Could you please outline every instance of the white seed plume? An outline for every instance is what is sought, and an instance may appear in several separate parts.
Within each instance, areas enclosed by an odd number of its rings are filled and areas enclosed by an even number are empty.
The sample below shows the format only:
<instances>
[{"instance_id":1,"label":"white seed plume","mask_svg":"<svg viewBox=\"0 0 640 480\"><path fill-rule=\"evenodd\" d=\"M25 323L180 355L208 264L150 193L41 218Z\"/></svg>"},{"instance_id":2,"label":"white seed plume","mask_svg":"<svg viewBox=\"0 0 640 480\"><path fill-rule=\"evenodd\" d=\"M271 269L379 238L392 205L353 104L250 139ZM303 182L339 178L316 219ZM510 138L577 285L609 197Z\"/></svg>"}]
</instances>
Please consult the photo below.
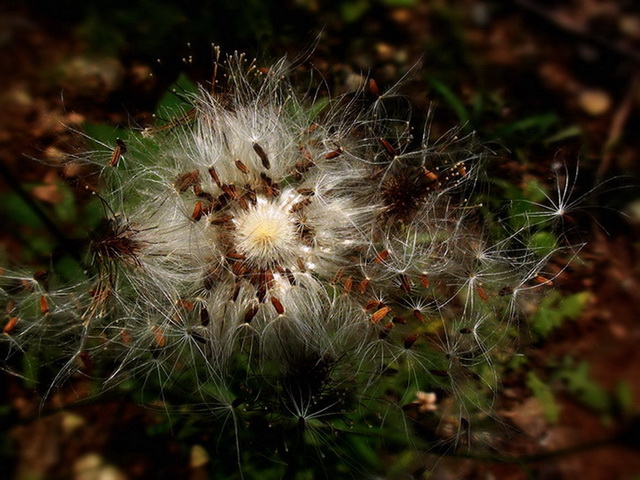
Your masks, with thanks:
<instances>
[{"instance_id":1,"label":"white seed plume","mask_svg":"<svg viewBox=\"0 0 640 480\"><path fill-rule=\"evenodd\" d=\"M318 404L322 392L373 385L390 365L407 368L415 378L434 380L433 371L446 371L452 393L460 393L458 371L485 362L518 311L516 295L552 282L541 273L549 253L539 255L527 247L530 225L494 239L497 229L479 223L478 207L467 200L480 176L483 155L468 138L459 139L453 134L432 144L426 136L418 146L406 118L392 118L385 104L394 95L376 92L368 107L363 105L372 92L358 92L355 97L313 101L313 96L297 95L289 83L284 60L264 73L247 64L242 56L232 56L226 61L227 85L212 92L202 89L191 98L194 107L172 123L128 138L125 160L108 164L96 155L87 159L101 166L107 188L100 196L113 212L93 244L89 279L68 287L47 290L41 280L27 275L3 274L0 298L8 314L3 340L15 351L49 347L68 358L60 379L105 357L116 367L108 379L113 383L129 374L158 375L162 386L190 370L195 391L211 385L226 393L235 388L238 367L263 379L265 387L280 375L284 391L294 383ZM346 407L338 402L322 411L324 416ZM299 410L301 405L281 405L281 409Z\"/></svg>"}]
</instances>

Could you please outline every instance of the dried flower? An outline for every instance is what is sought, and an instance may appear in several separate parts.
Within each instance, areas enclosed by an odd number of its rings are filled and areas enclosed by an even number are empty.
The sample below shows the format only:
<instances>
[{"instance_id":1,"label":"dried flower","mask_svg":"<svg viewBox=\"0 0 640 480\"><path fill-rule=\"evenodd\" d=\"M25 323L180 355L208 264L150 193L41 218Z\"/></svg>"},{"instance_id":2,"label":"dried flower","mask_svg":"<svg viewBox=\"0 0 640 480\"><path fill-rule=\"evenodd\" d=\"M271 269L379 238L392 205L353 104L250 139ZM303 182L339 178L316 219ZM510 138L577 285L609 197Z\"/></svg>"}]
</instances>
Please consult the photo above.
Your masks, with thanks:
<instances>
[{"instance_id":1,"label":"dried flower","mask_svg":"<svg viewBox=\"0 0 640 480\"><path fill-rule=\"evenodd\" d=\"M205 403L233 408L240 403L267 405L267 416L293 416L302 426L347 415L382 376L393 368L405 372L414 391L437 386L462 396L462 384L476 365L487 363L517 312L521 294L545 286L538 279L550 253L528 247L528 225L513 231L494 224L471 200L487 152L454 132L432 143L427 133L416 139L407 118L392 117L386 103L395 94L378 91L368 107L364 91L349 97L319 100L296 93L287 79L288 69L284 60L263 71L236 54L226 60L226 86L192 95L192 109L173 122L117 142L117 153L84 158L101 168L107 190L100 195L113 213L93 243L89 278L69 286L49 288L31 276L4 274L1 294L7 311L3 338L12 350L49 349L68 359L55 384L77 371L87 372L97 365L116 365L106 378L109 384L129 376L156 377L164 389L185 382ZM435 397L418 391L421 410L435 410Z\"/></svg>"}]
</instances>

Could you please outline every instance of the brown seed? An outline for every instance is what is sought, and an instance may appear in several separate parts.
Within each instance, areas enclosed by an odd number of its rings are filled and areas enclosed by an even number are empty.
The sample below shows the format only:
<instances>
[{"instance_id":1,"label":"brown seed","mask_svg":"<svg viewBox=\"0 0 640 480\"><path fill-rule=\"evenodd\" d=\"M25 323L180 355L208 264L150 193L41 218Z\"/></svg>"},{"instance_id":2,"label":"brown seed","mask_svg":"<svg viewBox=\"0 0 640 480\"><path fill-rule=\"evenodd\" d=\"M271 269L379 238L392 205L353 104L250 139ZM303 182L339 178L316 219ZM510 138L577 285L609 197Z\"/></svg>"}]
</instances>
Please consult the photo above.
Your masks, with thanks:
<instances>
[{"instance_id":1,"label":"brown seed","mask_svg":"<svg viewBox=\"0 0 640 480\"><path fill-rule=\"evenodd\" d=\"M268 159L267 155L263 148L257 143L253 143L253 148L256 153L260 158L262 164L265 169L270 169L270 163Z\"/></svg>"},{"instance_id":2,"label":"brown seed","mask_svg":"<svg viewBox=\"0 0 640 480\"><path fill-rule=\"evenodd\" d=\"M477 285L476 290L478 294L478 295L484 302L488 301L488 296L482 285Z\"/></svg>"},{"instance_id":3,"label":"brown seed","mask_svg":"<svg viewBox=\"0 0 640 480\"><path fill-rule=\"evenodd\" d=\"M389 155L393 157L397 157L397 152L393 146L385 139L381 138L379 139L385 149L389 154Z\"/></svg>"},{"instance_id":4,"label":"brown seed","mask_svg":"<svg viewBox=\"0 0 640 480\"><path fill-rule=\"evenodd\" d=\"M311 199L307 198L306 198L292 205L290 209L290 213L294 213L298 212L307 206L311 204Z\"/></svg>"},{"instance_id":5,"label":"brown seed","mask_svg":"<svg viewBox=\"0 0 640 480\"><path fill-rule=\"evenodd\" d=\"M259 306L255 306L251 308L245 313L244 320L245 323L250 323L257 313L259 309Z\"/></svg>"},{"instance_id":6,"label":"brown seed","mask_svg":"<svg viewBox=\"0 0 640 480\"><path fill-rule=\"evenodd\" d=\"M372 78L368 80L368 88L371 94L377 97L381 96L380 95L380 92L376 81Z\"/></svg>"},{"instance_id":7,"label":"brown seed","mask_svg":"<svg viewBox=\"0 0 640 480\"><path fill-rule=\"evenodd\" d=\"M217 225L221 225L228 222L233 219L233 215L224 215L226 216L216 217L210 220L211 223Z\"/></svg>"},{"instance_id":8,"label":"brown seed","mask_svg":"<svg viewBox=\"0 0 640 480\"><path fill-rule=\"evenodd\" d=\"M165 337L163 329L159 327L153 325L152 330L154 334L154 338L155 342L158 347L163 348L166 344L166 337Z\"/></svg>"},{"instance_id":9,"label":"brown seed","mask_svg":"<svg viewBox=\"0 0 640 480\"><path fill-rule=\"evenodd\" d=\"M47 300L45 296L41 296L39 301L41 313L43 314L47 314L50 311Z\"/></svg>"},{"instance_id":10,"label":"brown seed","mask_svg":"<svg viewBox=\"0 0 640 480\"><path fill-rule=\"evenodd\" d=\"M131 343L131 337L130 333L126 330L122 330L120 333L120 337L122 338L122 342L126 345L132 344Z\"/></svg>"},{"instance_id":11,"label":"brown seed","mask_svg":"<svg viewBox=\"0 0 640 480\"><path fill-rule=\"evenodd\" d=\"M202 201L197 201L194 207L191 219L196 222L200 220L202 216L203 212L203 205Z\"/></svg>"},{"instance_id":12,"label":"brown seed","mask_svg":"<svg viewBox=\"0 0 640 480\"><path fill-rule=\"evenodd\" d=\"M506 287L501 288L499 292L498 293L499 296L507 296L512 294L513 292L513 288L509 286L504 286Z\"/></svg>"},{"instance_id":13,"label":"brown seed","mask_svg":"<svg viewBox=\"0 0 640 480\"><path fill-rule=\"evenodd\" d=\"M284 313L284 308L281 302L275 297L270 297L270 300L273 306L278 314L281 315Z\"/></svg>"},{"instance_id":14,"label":"brown seed","mask_svg":"<svg viewBox=\"0 0 640 480\"><path fill-rule=\"evenodd\" d=\"M84 366L85 370L91 370L93 363L88 353L84 351L83 351L81 352L80 353L80 358Z\"/></svg>"},{"instance_id":15,"label":"brown seed","mask_svg":"<svg viewBox=\"0 0 640 480\"><path fill-rule=\"evenodd\" d=\"M226 257L231 259L234 260L243 260L247 258L243 255L235 251L231 251L226 254Z\"/></svg>"},{"instance_id":16,"label":"brown seed","mask_svg":"<svg viewBox=\"0 0 640 480\"><path fill-rule=\"evenodd\" d=\"M387 323L380 332L379 334L379 338L382 339L386 338L390 332L394 325L394 323L390 322L391 323Z\"/></svg>"},{"instance_id":17,"label":"brown seed","mask_svg":"<svg viewBox=\"0 0 640 480\"><path fill-rule=\"evenodd\" d=\"M417 333L415 333L410 335L405 339L404 344L405 349L409 349L414 345L417 340L419 336Z\"/></svg>"},{"instance_id":18,"label":"brown seed","mask_svg":"<svg viewBox=\"0 0 640 480\"><path fill-rule=\"evenodd\" d=\"M296 285L296 281L294 276L290 269L286 268L288 269L285 269L285 274L287 278L290 285Z\"/></svg>"},{"instance_id":19,"label":"brown seed","mask_svg":"<svg viewBox=\"0 0 640 480\"><path fill-rule=\"evenodd\" d=\"M235 160L235 164L236 166L241 172L245 174L249 173L249 168L243 163L239 160Z\"/></svg>"},{"instance_id":20,"label":"brown seed","mask_svg":"<svg viewBox=\"0 0 640 480\"><path fill-rule=\"evenodd\" d=\"M438 176L434 173L431 171L430 171L424 167L422 167L424 175L429 182L434 182L438 180Z\"/></svg>"},{"instance_id":21,"label":"brown seed","mask_svg":"<svg viewBox=\"0 0 640 480\"><path fill-rule=\"evenodd\" d=\"M175 188L181 193L183 193L188 189L199 182L199 172L195 170L193 171L187 172L181 175L177 179L174 184Z\"/></svg>"},{"instance_id":22,"label":"brown seed","mask_svg":"<svg viewBox=\"0 0 640 480\"><path fill-rule=\"evenodd\" d=\"M455 166L458 173L461 177L465 176L467 174L467 170L465 165L463 164L465 163L459 162L461 163L457 163L456 166Z\"/></svg>"},{"instance_id":23,"label":"brown seed","mask_svg":"<svg viewBox=\"0 0 640 480\"><path fill-rule=\"evenodd\" d=\"M400 281L400 285L402 289L405 293L410 293L411 291L411 284L410 280L408 276L402 273L399 277Z\"/></svg>"},{"instance_id":24,"label":"brown seed","mask_svg":"<svg viewBox=\"0 0 640 480\"><path fill-rule=\"evenodd\" d=\"M533 278L534 283L541 285L551 286L553 285L553 281L544 277L540 275L538 275Z\"/></svg>"},{"instance_id":25,"label":"brown seed","mask_svg":"<svg viewBox=\"0 0 640 480\"><path fill-rule=\"evenodd\" d=\"M179 299L175 302L178 307L190 312L191 311L193 311L194 307L193 303L190 301L186 299Z\"/></svg>"},{"instance_id":26,"label":"brown seed","mask_svg":"<svg viewBox=\"0 0 640 480\"><path fill-rule=\"evenodd\" d=\"M359 293L364 293L370 281L370 279L368 278L366 278L360 282L358 289Z\"/></svg>"},{"instance_id":27,"label":"brown seed","mask_svg":"<svg viewBox=\"0 0 640 480\"><path fill-rule=\"evenodd\" d=\"M429 288L430 282L430 281L426 274L422 274L419 276L421 285L426 289L427 288Z\"/></svg>"},{"instance_id":28,"label":"brown seed","mask_svg":"<svg viewBox=\"0 0 640 480\"><path fill-rule=\"evenodd\" d=\"M48 272L45 270L40 270L36 272L35 272L33 276L33 277L36 281L45 283L48 279Z\"/></svg>"},{"instance_id":29,"label":"brown seed","mask_svg":"<svg viewBox=\"0 0 640 480\"><path fill-rule=\"evenodd\" d=\"M379 264L384 262L388 258L390 254L388 250L382 250L384 251L379 252L375 258L374 261Z\"/></svg>"},{"instance_id":30,"label":"brown seed","mask_svg":"<svg viewBox=\"0 0 640 480\"><path fill-rule=\"evenodd\" d=\"M421 322L424 323L426 320L425 316L424 316L420 310L416 309L414 309L413 312L415 318Z\"/></svg>"},{"instance_id":31,"label":"brown seed","mask_svg":"<svg viewBox=\"0 0 640 480\"><path fill-rule=\"evenodd\" d=\"M301 195L306 196L312 196L316 193L315 192L313 189L309 188L301 188L296 191Z\"/></svg>"},{"instance_id":32,"label":"brown seed","mask_svg":"<svg viewBox=\"0 0 640 480\"><path fill-rule=\"evenodd\" d=\"M375 299L370 301L365 305L365 310L368 311L373 310L371 309L377 308L383 305L382 301L376 300Z\"/></svg>"},{"instance_id":33,"label":"brown seed","mask_svg":"<svg viewBox=\"0 0 640 480\"><path fill-rule=\"evenodd\" d=\"M392 310L391 307L385 306L376 311L375 313L371 315L370 320L373 324L378 323Z\"/></svg>"},{"instance_id":34,"label":"brown seed","mask_svg":"<svg viewBox=\"0 0 640 480\"><path fill-rule=\"evenodd\" d=\"M120 138L116 138L116 146L113 151L109 164L110 167L116 167L122 157L126 152L127 148L124 142Z\"/></svg>"},{"instance_id":35,"label":"brown seed","mask_svg":"<svg viewBox=\"0 0 640 480\"><path fill-rule=\"evenodd\" d=\"M15 328L18 322L18 317L16 316L9 319L3 328L3 333L7 334L11 334Z\"/></svg>"},{"instance_id":36,"label":"brown seed","mask_svg":"<svg viewBox=\"0 0 640 480\"><path fill-rule=\"evenodd\" d=\"M346 295L350 294L350 293L352 289L353 281L351 277L348 277L343 280L344 291Z\"/></svg>"},{"instance_id":37,"label":"brown seed","mask_svg":"<svg viewBox=\"0 0 640 480\"><path fill-rule=\"evenodd\" d=\"M461 329L458 331L462 334L471 334L473 329L466 327Z\"/></svg>"},{"instance_id":38,"label":"brown seed","mask_svg":"<svg viewBox=\"0 0 640 480\"><path fill-rule=\"evenodd\" d=\"M333 151L328 153L325 155L325 159L333 159L337 157L343 153L343 151L342 147L338 147L337 149Z\"/></svg>"},{"instance_id":39,"label":"brown seed","mask_svg":"<svg viewBox=\"0 0 640 480\"><path fill-rule=\"evenodd\" d=\"M203 327L207 327L208 326L210 322L210 318L208 310L204 307L202 307L200 311L200 322Z\"/></svg>"},{"instance_id":40,"label":"brown seed","mask_svg":"<svg viewBox=\"0 0 640 480\"><path fill-rule=\"evenodd\" d=\"M222 183L213 166L208 169L208 171L211 177L216 184L219 188L222 188Z\"/></svg>"},{"instance_id":41,"label":"brown seed","mask_svg":"<svg viewBox=\"0 0 640 480\"><path fill-rule=\"evenodd\" d=\"M406 325L407 323L406 319L403 317L398 316L394 316L392 320L393 323L396 324Z\"/></svg>"}]
</instances>

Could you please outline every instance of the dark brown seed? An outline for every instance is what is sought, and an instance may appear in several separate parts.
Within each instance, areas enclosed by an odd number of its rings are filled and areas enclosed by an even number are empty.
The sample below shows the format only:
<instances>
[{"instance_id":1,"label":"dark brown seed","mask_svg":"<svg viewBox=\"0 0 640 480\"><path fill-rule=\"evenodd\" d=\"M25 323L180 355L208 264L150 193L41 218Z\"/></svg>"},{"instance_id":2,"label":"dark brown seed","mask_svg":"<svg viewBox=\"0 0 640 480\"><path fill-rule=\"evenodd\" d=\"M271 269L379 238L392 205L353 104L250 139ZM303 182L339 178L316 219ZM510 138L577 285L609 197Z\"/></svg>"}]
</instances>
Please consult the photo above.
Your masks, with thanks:
<instances>
[{"instance_id":1,"label":"dark brown seed","mask_svg":"<svg viewBox=\"0 0 640 480\"><path fill-rule=\"evenodd\" d=\"M250 323L255 316L258 312L259 308L259 306L255 306L251 308L245 313L244 320L245 323Z\"/></svg>"},{"instance_id":2,"label":"dark brown seed","mask_svg":"<svg viewBox=\"0 0 640 480\"><path fill-rule=\"evenodd\" d=\"M397 152L393 146L385 139L381 138L379 139L385 149L389 154L389 155L393 157L397 157Z\"/></svg>"},{"instance_id":3,"label":"dark brown seed","mask_svg":"<svg viewBox=\"0 0 640 480\"><path fill-rule=\"evenodd\" d=\"M199 172L195 170L193 171L187 172L181 175L177 179L174 184L175 188L181 193L183 193L188 189L194 185L198 184L200 180L199 179Z\"/></svg>"},{"instance_id":4,"label":"dark brown seed","mask_svg":"<svg viewBox=\"0 0 640 480\"><path fill-rule=\"evenodd\" d=\"M247 258L243 255L235 251L231 251L233 252L228 252L226 255L226 257L231 259L234 260L243 260Z\"/></svg>"},{"instance_id":5,"label":"dark brown seed","mask_svg":"<svg viewBox=\"0 0 640 480\"><path fill-rule=\"evenodd\" d=\"M80 358L86 370L91 370L93 363L88 353L84 351L83 350L80 354Z\"/></svg>"},{"instance_id":6,"label":"dark brown seed","mask_svg":"<svg viewBox=\"0 0 640 480\"><path fill-rule=\"evenodd\" d=\"M358 289L359 293L364 293L370 281L370 279L366 278L360 282Z\"/></svg>"},{"instance_id":7,"label":"dark brown seed","mask_svg":"<svg viewBox=\"0 0 640 480\"><path fill-rule=\"evenodd\" d=\"M247 166L239 160L235 160L235 164L236 166L241 172L245 174L249 173L249 170Z\"/></svg>"},{"instance_id":8,"label":"dark brown seed","mask_svg":"<svg viewBox=\"0 0 640 480\"><path fill-rule=\"evenodd\" d=\"M473 329L466 327L461 329L458 331L462 334L471 334Z\"/></svg>"},{"instance_id":9,"label":"dark brown seed","mask_svg":"<svg viewBox=\"0 0 640 480\"><path fill-rule=\"evenodd\" d=\"M276 311L281 316L284 312L284 308L280 301L275 297L270 297L270 300Z\"/></svg>"},{"instance_id":10,"label":"dark brown seed","mask_svg":"<svg viewBox=\"0 0 640 480\"><path fill-rule=\"evenodd\" d=\"M290 213L295 213L301 210L305 207L311 204L311 199L306 198L292 205L290 209Z\"/></svg>"},{"instance_id":11,"label":"dark brown seed","mask_svg":"<svg viewBox=\"0 0 640 480\"><path fill-rule=\"evenodd\" d=\"M110 167L116 167L120 160L127 150L126 144L120 138L116 138L116 146L112 154L109 164Z\"/></svg>"},{"instance_id":12,"label":"dark brown seed","mask_svg":"<svg viewBox=\"0 0 640 480\"><path fill-rule=\"evenodd\" d=\"M204 307L202 307L200 311L200 322L203 327L207 327L208 326L210 322L210 318L208 310Z\"/></svg>"},{"instance_id":13,"label":"dark brown seed","mask_svg":"<svg viewBox=\"0 0 640 480\"><path fill-rule=\"evenodd\" d=\"M263 148L257 143L253 143L253 148L256 153L260 158L262 164L265 169L270 169L270 163L268 159L267 155Z\"/></svg>"},{"instance_id":14,"label":"dark brown seed","mask_svg":"<svg viewBox=\"0 0 640 480\"><path fill-rule=\"evenodd\" d=\"M425 289L429 287L430 283L430 281L426 274L421 274L419 278L420 278L420 282L421 284Z\"/></svg>"},{"instance_id":15,"label":"dark brown seed","mask_svg":"<svg viewBox=\"0 0 640 480\"><path fill-rule=\"evenodd\" d=\"M419 336L417 333L415 333L410 335L405 339L404 344L405 349L409 349L414 345L417 340Z\"/></svg>"},{"instance_id":16,"label":"dark brown seed","mask_svg":"<svg viewBox=\"0 0 640 480\"><path fill-rule=\"evenodd\" d=\"M220 225L228 222L233 219L233 215L224 215L226 216L216 217L210 220L211 223L216 225Z\"/></svg>"},{"instance_id":17,"label":"dark brown seed","mask_svg":"<svg viewBox=\"0 0 640 480\"><path fill-rule=\"evenodd\" d=\"M208 169L208 171L211 177L216 184L219 188L222 188L222 183L213 166Z\"/></svg>"},{"instance_id":18,"label":"dark brown seed","mask_svg":"<svg viewBox=\"0 0 640 480\"><path fill-rule=\"evenodd\" d=\"M513 292L513 288L509 286L504 286L506 287L501 288L499 292L498 293L499 296L507 296L512 294Z\"/></svg>"},{"instance_id":19,"label":"dark brown seed","mask_svg":"<svg viewBox=\"0 0 640 480\"><path fill-rule=\"evenodd\" d=\"M411 284L410 280L408 276L404 274L400 274L400 285L402 289L405 293L410 293L411 291Z\"/></svg>"},{"instance_id":20,"label":"dark brown seed","mask_svg":"<svg viewBox=\"0 0 640 480\"><path fill-rule=\"evenodd\" d=\"M413 312L415 318L421 322L423 323L427 320L426 319L420 310L416 309Z\"/></svg>"},{"instance_id":21,"label":"dark brown seed","mask_svg":"<svg viewBox=\"0 0 640 480\"><path fill-rule=\"evenodd\" d=\"M383 305L383 303L378 300L370 300L365 306L365 310L368 311L373 310L371 309L377 308Z\"/></svg>"},{"instance_id":22,"label":"dark brown seed","mask_svg":"<svg viewBox=\"0 0 640 480\"><path fill-rule=\"evenodd\" d=\"M206 344L208 342L207 341L204 337L197 333L194 329L191 329L188 331L192 338L198 342L202 344Z\"/></svg>"}]
</instances>

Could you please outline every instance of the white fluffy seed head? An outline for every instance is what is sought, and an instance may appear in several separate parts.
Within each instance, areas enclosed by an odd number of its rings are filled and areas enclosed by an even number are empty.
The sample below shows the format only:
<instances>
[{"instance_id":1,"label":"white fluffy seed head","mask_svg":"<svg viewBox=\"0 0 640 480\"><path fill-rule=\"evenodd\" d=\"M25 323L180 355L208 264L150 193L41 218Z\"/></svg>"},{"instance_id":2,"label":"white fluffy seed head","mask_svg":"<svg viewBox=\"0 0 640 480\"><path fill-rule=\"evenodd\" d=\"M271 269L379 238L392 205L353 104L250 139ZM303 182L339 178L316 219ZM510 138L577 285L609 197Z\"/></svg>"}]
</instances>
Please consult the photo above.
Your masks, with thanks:
<instances>
[{"instance_id":1,"label":"white fluffy seed head","mask_svg":"<svg viewBox=\"0 0 640 480\"><path fill-rule=\"evenodd\" d=\"M335 385L340 377L355 391L357 381L371 387L391 365L426 373L456 365L447 372L453 392L462 396L458 380L474 377L461 372L462 367L484 362L519 309L522 294L551 283L539 274L548 258L526 246L532 224L497 239L493 235L503 229L476 223L489 222L468 199L477 178L481 156L470 141L451 135L430 145L428 137L417 147L404 118L395 118L385 108L391 92L378 95L371 106L364 106L369 95L359 91L360 98L329 99L319 105L315 94L297 96L288 82L283 62L260 76L238 55L226 63L228 85L219 92L199 91L193 98L194 110L162 130L127 140L127 160L101 169L112 180L112 191L101 194L112 210L121 213L118 225L94 252L96 267L93 278L62 291L43 289L37 281L27 289L22 279L0 275L0 308L9 312L3 338L18 352L28 341L73 352L64 374L72 374L79 358L110 355L118 366L113 378L126 372L157 372L164 386L185 368L193 369L194 391L210 392L211 382L231 393L250 370L272 388L273 375L319 378L305 387ZM440 352L425 343L424 336L441 339ZM240 388L239 397L251 396Z\"/></svg>"}]
</instances>

